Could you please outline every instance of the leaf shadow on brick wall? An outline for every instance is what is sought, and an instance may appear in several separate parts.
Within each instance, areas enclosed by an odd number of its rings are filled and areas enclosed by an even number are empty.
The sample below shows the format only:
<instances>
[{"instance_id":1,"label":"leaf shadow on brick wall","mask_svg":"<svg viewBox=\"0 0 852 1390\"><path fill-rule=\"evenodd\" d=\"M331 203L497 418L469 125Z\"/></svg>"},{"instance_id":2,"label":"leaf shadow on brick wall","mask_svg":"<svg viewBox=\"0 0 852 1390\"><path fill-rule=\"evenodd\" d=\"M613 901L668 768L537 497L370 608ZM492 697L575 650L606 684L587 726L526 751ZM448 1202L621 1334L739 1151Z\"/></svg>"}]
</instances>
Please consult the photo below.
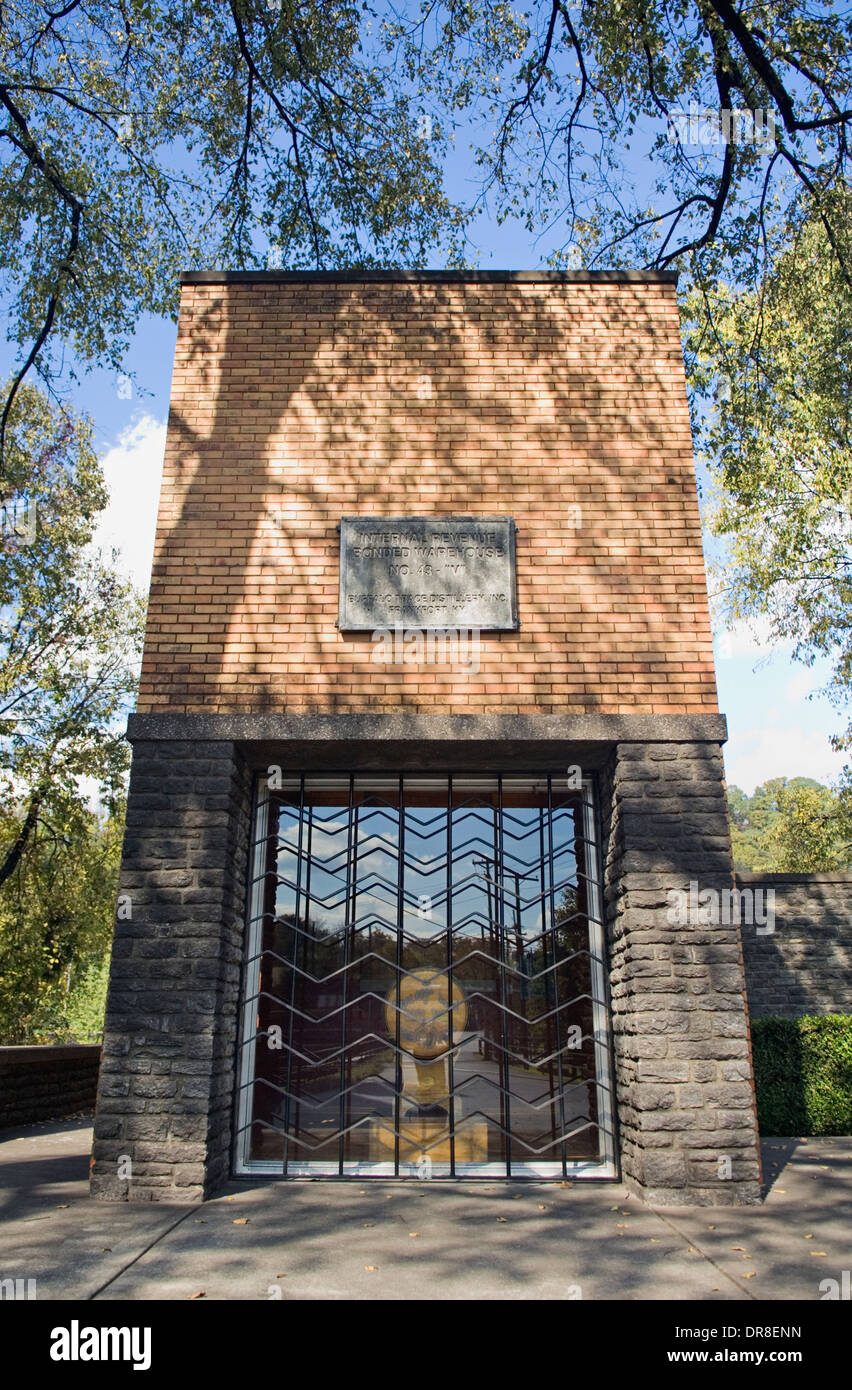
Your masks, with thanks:
<instances>
[{"instance_id":1,"label":"leaf shadow on brick wall","mask_svg":"<svg viewBox=\"0 0 852 1390\"><path fill-rule=\"evenodd\" d=\"M629 284L334 283L193 286L199 308L181 323L167 450L175 491L160 518L139 709L177 712L366 711L547 713L637 710L677 713L715 709L715 688L676 315L668 286ZM513 515L518 523L519 633L483 634L479 672L436 666L379 666L371 633L341 634L336 627L340 516L349 515Z\"/></svg>"}]
</instances>

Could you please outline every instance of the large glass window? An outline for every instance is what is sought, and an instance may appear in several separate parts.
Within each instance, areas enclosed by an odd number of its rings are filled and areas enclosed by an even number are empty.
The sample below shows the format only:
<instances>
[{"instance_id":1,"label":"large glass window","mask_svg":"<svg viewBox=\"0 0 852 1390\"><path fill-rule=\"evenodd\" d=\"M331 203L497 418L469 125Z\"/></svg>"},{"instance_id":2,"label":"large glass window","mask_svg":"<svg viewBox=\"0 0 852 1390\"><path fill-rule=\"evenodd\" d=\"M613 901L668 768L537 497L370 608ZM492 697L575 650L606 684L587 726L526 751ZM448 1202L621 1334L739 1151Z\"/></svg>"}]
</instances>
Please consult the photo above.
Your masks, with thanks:
<instances>
[{"instance_id":1,"label":"large glass window","mask_svg":"<svg viewBox=\"0 0 852 1390\"><path fill-rule=\"evenodd\" d=\"M614 1175L605 980L591 789L555 776L359 776L293 776L271 791L264 780L257 796L241 1051L237 1171L308 1175L533 1176Z\"/></svg>"}]
</instances>

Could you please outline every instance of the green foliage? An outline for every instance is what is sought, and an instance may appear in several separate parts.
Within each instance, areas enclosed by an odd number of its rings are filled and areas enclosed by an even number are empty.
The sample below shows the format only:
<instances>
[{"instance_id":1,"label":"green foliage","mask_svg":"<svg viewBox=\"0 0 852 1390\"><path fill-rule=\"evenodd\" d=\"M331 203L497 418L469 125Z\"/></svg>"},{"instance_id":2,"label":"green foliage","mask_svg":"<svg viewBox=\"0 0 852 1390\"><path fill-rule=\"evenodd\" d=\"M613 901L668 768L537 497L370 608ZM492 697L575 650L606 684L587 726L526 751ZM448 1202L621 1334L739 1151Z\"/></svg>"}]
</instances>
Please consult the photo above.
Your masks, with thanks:
<instances>
[{"instance_id":1,"label":"green foliage","mask_svg":"<svg viewBox=\"0 0 852 1390\"><path fill-rule=\"evenodd\" d=\"M546 235L556 263L572 264L565 252L579 250L587 266L679 265L699 284L757 282L800 196L821 196L846 178L852 85L852 21L848 13L821 4L789 5L773 0L746 9L711 0L618 0L618 4L565 4L558 0L537 0L520 9L501 0L469 0L462 6L448 2L423 6L419 20L402 14L391 30L405 53L411 78L449 111L476 112L474 155L497 218L516 217L532 232ZM765 140L742 138L742 123L733 122L731 140L722 137L721 112L756 111ZM683 125L690 112L701 113L693 128Z\"/></svg>"},{"instance_id":2,"label":"green foliage","mask_svg":"<svg viewBox=\"0 0 852 1390\"><path fill-rule=\"evenodd\" d=\"M470 0L404 7L380 0L275 0L196 0L190 7L167 0L76 0L53 12L39 0L4 5L0 44L0 112L5 160L0 173L0 279L12 304L11 337L44 373L60 362L51 345L118 368L140 313L174 314L177 267L263 266L271 244L287 268L424 264L431 251L460 264L471 218L483 205L544 235L556 263L579 247L588 265L681 265L700 283L756 281L801 195L816 199L833 228L836 213L824 195L846 179L852 86L852 19L833 7L766 1L752 14L712 0L624 0L608 5L537 0L522 10L504 0ZM763 148L748 138L695 144L678 122L692 109L714 114L737 109L771 113L776 127ZM446 197L443 166L460 131L477 173L464 204Z\"/></svg>"},{"instance_id":3,"label":"green foliage","mask_svg":"<svg viewBox=\"0 0 852 1390\"><path fill-rule=\"evenodd\" d=\"M64 1040L95 1041L102 1024L106 966L112 938L124 808L119 804L107 819L63 796L46 802L38 825L19 866L0 891L0 1044ZM9 838L19 821L6 807L0 814L0 833Z\"/></svg>"},{"instance_id":4,"label":"green foliage","mask_svg":"<svg viewBox=\"0 0 852 1390\"><path fill-rule=\"evenodd\" d=\"M756 788L750 798L734 785L728 789L728 797L734 866L739 871L792 872L822 872L852 868L852 808L848 791L828 788L811 779L801 778L775 778Z\"/></svg>"},{"instance_id":5,"label":"green foliage","mask_svg":"<svg viewBox=\"0 0 852 1390\"><path fill-rule=\"evenodd\" d=\"M128 753L119 723L135 693L144 608L140 599L90 547L96 519L106 500L101 471L91 446L91 427L24 384L9 416L6 486L36 503L36 531L23 539L4 537L0 568L0 1036L8 1043L96 1030L104 961L111 944ZM89 802L94 796L105 809L95 812Z\"/></svg>"},{"instance_id":6,"label":"green foliage","mask_svg":"<svg viewBox=\"0 0 852 1390\"><path fill-rule=\"evenodd\" d=\"M771 1017L753 1020L751 1026L759 1129L762 1135L852 1135L852 1015L808 1016L793 1020Z\"/></svg>"},{"instance_id":7,"label":"green foliage","mask_svg":"<svg viewBox=\"0 0 852 1390\"><path fill-rule=\"evenodd\" d=\"M711 298L691 296L692 323L686 345L695 351L693 382L708 401L716 390L715 408L696 417L697 438L718 480L707 507L707 519L726 547L715 578L725 619L768 617L772 639L793 642L796 656L808 663L827 653L834 662L832 693L844 704L852 691L852 352L852 285L839 265L838 252L852 261L852 194L835 190L830 199L839 227L825 226L821 207L811 206L807 217L789 228L787 248L758 293L720 289ZM712 317L712 335L707 330L707 312Z\"/></svg>"},{"instance_id":8,"label":"green foliage","mask_svg":"<svg viewBox=\"0 0 852 1390\"><path fill-rule=\"evenodd\" d=\"M42 375L63 369L61 352L118 369L140 314L175 315L178 297L178 268L262 267L271 241L286 268L422 263L434 245L452 243L461 216L444 195L438 156L446 144L439 127L423 129L419 96L396 70L398 56L381 42L381 15L369 5L330 0L265 4L258 0L196 0L190 5L144 0L78 0L52 9L38 0L4 4L0 40L0 281L11 304L9 331L25 362L34 351Z\"/></svg>"},{"instance_id":9,"label":"green foliage","mask_svg":"<svg viewBox=\"0 0 852 1390\"><path fill-rule=\"evenodd\" d=\"M75 962L71 968L70 984L64 992L54 992L40 1014L36 1015L33 1024L31 1042L36 1043L52 1043L72 1042L83 1043L100 1042L102 1038L109 976L110 958L108 954L98 958Z\"/></svg>"},{"instance_id":10,"label":"green foliage","mask_svg":"<svg viewBox=\"0 0 852 1390\"><path fill-rule=\"evenodd\" d=\"M50 403L31 387L22 387L10 416L8 484L36 503L37 527L32 543L4 538L0 570L0 800L7 811L0 840L0 888L15 870L48 800L59 814L70 817L83 796L84 778L108 803L123 792L129 752L115 720L125 712L135 692L144 618L143 602L89 546L97 514L106 501L101 471L90 444L91 426Z\"/></svg>"}]
</instances>

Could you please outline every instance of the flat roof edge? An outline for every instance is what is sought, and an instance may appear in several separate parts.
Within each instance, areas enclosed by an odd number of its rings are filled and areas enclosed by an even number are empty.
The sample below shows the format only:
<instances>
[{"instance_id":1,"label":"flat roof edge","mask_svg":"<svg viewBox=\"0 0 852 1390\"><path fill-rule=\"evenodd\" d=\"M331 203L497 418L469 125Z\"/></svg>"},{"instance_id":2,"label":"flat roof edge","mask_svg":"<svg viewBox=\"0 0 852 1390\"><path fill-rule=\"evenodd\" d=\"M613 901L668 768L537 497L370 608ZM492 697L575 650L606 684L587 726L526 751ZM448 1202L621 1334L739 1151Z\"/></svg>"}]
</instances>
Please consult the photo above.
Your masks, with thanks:
<instances>
[{"instance_id":1,"label":"flat roof edge","mask_svg":"<svg viewBox=\"0 0 852 1390\"><path fill-rule=\"evenodd\" d=\"M391 283L434 283L463 284L540 283L563 284L628 283L677 284L677 271L647 270L458 270L421 270L389 269L375 270L285 271L273 270L233 271L182 271L179 282L183 285L217 285L258 283L273 284Z\"/></svg>"},{"instance_id":2,"label":"flat roof edge","mask_svg":"<svg viewBox=\"0 0 852 1390\"><path fill-rule=\"evenodd\" d=\"M399 712L336 715L325 713L260 713L172 714L162 711L158 713L134 713L129 716L127 734L131 742L148 740L265 742L272 741L324 742L354 740L379 744L393 741L428 746L440 742L456 743L520 741L543 744L647 742L726 742L727 726L725 716L717 712L688 715L644 714L484 715L435 714L423 715Z\"/></svg>"}]
</instances>

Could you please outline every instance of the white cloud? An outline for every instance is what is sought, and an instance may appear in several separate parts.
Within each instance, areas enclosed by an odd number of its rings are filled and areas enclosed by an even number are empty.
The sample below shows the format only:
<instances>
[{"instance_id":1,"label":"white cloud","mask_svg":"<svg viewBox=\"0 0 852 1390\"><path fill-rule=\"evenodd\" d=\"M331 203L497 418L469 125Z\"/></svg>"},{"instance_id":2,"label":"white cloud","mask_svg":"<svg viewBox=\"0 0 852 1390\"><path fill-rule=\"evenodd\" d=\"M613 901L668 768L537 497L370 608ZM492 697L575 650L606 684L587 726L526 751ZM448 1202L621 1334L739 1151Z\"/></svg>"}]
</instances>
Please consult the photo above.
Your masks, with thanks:
<instances>
[{"instance_id":1,"label":"white cloud","mask_svg":"<svg viewBox=\"0 0 852 1390\"><path fill-rule=\"evenodd\" d=\"M812 669L804 668L796 671L788 682L785 688L786 697L790 700L795 702L803 700L818 688L820 683Z\"/></svg>"},{"instance_id":2,"label":"white cloud","mask_svg":"<svg viewBox=\"0 0 852 1390\"><path fill-rule=\"evenodd\" d=\"M791 643L779 643L772 638L769 619L763 616L748 620L740 619L730 627L714 634L714 649L717 661L745 657L768 657L772 652L788 654L791 648Z\"/></svg>"},{"instance_id":3,"label":"white cloud","mask_svg":"<svg viewBox=\"0 0 852 1390\"><path fill-rule=\"evenodd\" d=\"M120 552L118 567L132 579L135 585L147 593L150 582L166 430L165 422L146 414L138 417L121 433L117 444L106 453L101 462L110 496L109 504L101 516L94 538L95 545L105 549L115 546Z\"/></svg>"},{"instance_id":4,"label":"white cloud","mask_svg":"<svg viewBox=\"0 0 852 1390\"><path fill-rule=\"evenodd\" d=\"M729 786L734 784L751 795L756 786L776 777L810 777L824 783L831 782L840 772L846 760L845 754L832 750L827 735L816 731L805 731L798 727L772 726L770 722L768 727L753 728L737 733L733 732L725 749L726 778Z\"/></svg>"}]
</instances>

